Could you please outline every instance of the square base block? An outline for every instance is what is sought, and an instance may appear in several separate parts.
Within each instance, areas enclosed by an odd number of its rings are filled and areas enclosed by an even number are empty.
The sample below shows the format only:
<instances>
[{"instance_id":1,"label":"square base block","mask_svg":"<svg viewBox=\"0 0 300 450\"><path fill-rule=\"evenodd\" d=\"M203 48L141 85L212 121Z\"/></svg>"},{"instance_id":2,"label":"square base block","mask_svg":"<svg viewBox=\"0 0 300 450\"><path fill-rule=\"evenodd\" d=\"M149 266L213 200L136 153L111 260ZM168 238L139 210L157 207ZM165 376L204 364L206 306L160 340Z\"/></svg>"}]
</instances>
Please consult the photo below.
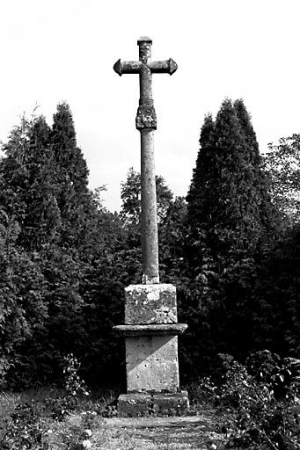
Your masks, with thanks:
<instances>
[{"instance_id":1,"label":"square base block","mask_svg":"<svg viewBox=\"0 0 300 450\"><path fill-rule=\"evenodd\" d=\"M122 417L129 417L146 416L150 414L152 402L152 398L150 394L121 394L118 399L118 415Z\"/></svg>"},{"instance_id":2,"label":"square base block","mask_svg":"<svg viewBox=\"0 0 300 450\"><path fill-rule=\"evenodd\" d=\"M177 312L176 287L171 284L142 284L138 285L132 285L126 288L125 289L125 324L150 324L177 323Z\"/></svg>"},{"instance_id":3,"label":"square base block","mask_svg":"<svg viewBox=\"0 0 300 450\"><path fill-rule=\"evenodd\" d=\"M142 392L147 392L152 391L159 392L163 391L176 392L179 387L178 347L178 340L177 336L161 335L156 336L150 336L128 337L125 339L126 349L126 363L127 385L127 392L137 391Z\"/></svg>"},{"instance_id":4,"label":"square base block","mask_svg":"<svg viewBox=\"0 0 300 450\"><path fill-rule=\"evenodd\" d=\"M188 391L182 391L177 393L157 394L137 393L123 394L119 396L118 403L118 412L120 417L131 417L155 415L160 415L177 416L185 414L189 407Z\"/></svg>"}]
</instances>

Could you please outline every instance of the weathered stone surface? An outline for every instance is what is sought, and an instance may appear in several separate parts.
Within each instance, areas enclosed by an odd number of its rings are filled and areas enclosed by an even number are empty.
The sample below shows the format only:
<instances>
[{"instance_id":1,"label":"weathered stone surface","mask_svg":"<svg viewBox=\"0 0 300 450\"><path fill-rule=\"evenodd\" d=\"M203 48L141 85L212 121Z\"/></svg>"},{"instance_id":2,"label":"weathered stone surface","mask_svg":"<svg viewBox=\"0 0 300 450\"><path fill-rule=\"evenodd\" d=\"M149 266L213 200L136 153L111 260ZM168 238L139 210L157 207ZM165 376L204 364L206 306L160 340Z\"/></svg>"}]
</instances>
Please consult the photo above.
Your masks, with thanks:
<instances>
[{"instance_id":1,"label":"weathered stone surface","mask_svg":"<svg viewBox=\"0 0 300 450\"><path fill-rule=\"evenodd\" d=\"M181 392L156 394L158 393L147 394L145 393L132 393L120 395L118 401L118 411L120 417L128 417L147 416L155 414L157 415L178 416L187 412L189 405L188 395L186 391Z\"/></svg>"},{"instance_id":2,"label":"weathered stone surface","mask_svg":"<svg viewBox=\"0 0 300 450\"><path fill-rule=\"evenodd\" d=\"M152 398L150 394L136 394L121 394L118 399L118 410L119 416L123 417L127 417L146 416L150 413L152 405Z\"/></svg>"},{"instance_id":3,"label":"weathered stone surface","mask_svg":"<svg viewBox=\"0 0 300 450\"><path fill-rule=\"evenodd\" d=\"M182 391L172 394L165 393L163 394L155 394L152 399L153 403L153 410L154 414L163 415L172 415L174 416L184 414L188 410L189 406L189 402L188 395L187 391Z\"/></svg>"},{"instance_id":4,"label":"weathered stone surface","mask_svg":"<svg viewBox=\"0 0 300 450\"><path fill-rule=\"evenodd\" d=\"M140 95L139 106L136 118L136 128L141 132L141 188L142 212L141 216L142 228L142 254L143 258L142 265L143 275L142 282L146 284L159 283L158 245L157 228L156 187L155 179L154 160L154 140L153 133L157 126L157 120L152 97L152 73L169 73L171 76L177 69L177 65L174 60L170 59L163 61L157 61L151 62L151 50L152 40L146 36L140 38L137 42L139 49L139 61L121 61L120 59L115 63L114 68L115 72L119 75L126 74L139 74L140 86Z\"/></svg>"},{"instance_id":5,"label":"weathered stone surface","mask_svg":"<svg viewBox=\"0 0 300 450\"><path fill-rule=\"evenodd\" d=\"M150 62L152 40L148 37L143 37L138 40L139 52L139 61L117 61L113 68L118 75L127 74L139 74L140 86L140 97L136 120L136 126L141 136L141 213L142 261L142 284L128 287L125 291L126 300L125 307L125 324L113 328L124 335L126 340L127 389L129 397L121 396L119 402L119 412L131 415L145 414L149 411L154 412L154 407L159 413L176 413L185 403L183 396L175 397L159 397L154 401L153 395L150 404L147 392L156 393L163 392L176 393L179 389L178 350L177 345L177 335L186 329L186 325L177 323L176 289L173 285L159 284L159 271L156 188L154 151L154 131L157 126L157 122L152 95L152 73L166 73L173 74L177 69L177 64L171 59L163 61ZM137 391L145 393L142 398L130 395Z\"/></svg>"},{"instance_id":6,"label":"weathered stone surface","mask_svg":"<svg viewBox=\"0 0 300 450\"><path fill-rule=\"evenodd\" d=\"M173 337L167 336L144 336L136 338L126 337L126 358L127 380L127 392L136 391L151 391L162 392L160 391L176 392L179 387L178 348L178 343L177 336Z\"/></svg>"},{"instance_id":7,"label":"weathered stone surface","mask_svg":"<svg viewBox=\"0 0 300 450\"><path fill-rule=\"evenodd\" d=\"M167 59L169 60L148 62L148 66L150 69L152 74L153 73L169 73L171 76L178 68L178 66L176 62L171 58Z\"/></svg>"},{"instance_id":8,"label":"weathered stone surface","mask_svg":"<svg viewBox=\"0 0 300 450\"><path fill-rule=\"evenodd\" d=\"M125 337L151 336L166 335L170 336L182 334L188 327L188 324L177 323L175 324L156 324L138 325L132 324L134 325L118 325L113 327L114 330Z\"/></svg>"},{"instance_id":9,"label":"weathered stone surface","mask_svg":"<svg viewBox=\"0 0 300 450\"><path fill-rule=\"evenodd\" d=\"M177 312L176 289L174 285L170 284L141 284L137 285L132 285L126 288L125 289L125 324L149 324L154 323L158 324L169 323L177 323Z\"/></svg>"},{"instance_id":10,"label":"weathered stone surface","mask_svg":"<svg viewBox=\"0 0 300 450\"><path fill-rule=\"evenodd\" d=\"M155 169L154 146L154 130L149 128L140 129L141 147L141 223L142 262L142 284L155 284L159 283L159 265L158 242L157 207ZM147 104L151 103L151 99L140 99L140 108L143 103Z\"/></svg>"},{"instance_id":11,"label":"weathered stone surface","mask_svg":"<svg viewBox=\"0 0 300 450\"><path fill-rule=\"evenodd\" d=\"M151 129L157 129L157 118L154 106L143 105L138 107L136 118L136 128L139 130L143 130L144 128Z\"/></svg>"},{"instance_id":12,"label":"weathered stone surface","mask_svg":"<svg viewBox=\"0 0 300 450\"><path fill-rule=\"evenodd\" d=\"M151 50L152 40L148 36L144 36L139 39L138 38L137 44L139 47L139 59L142 63L146 65L151 58Z\"/></svg>"}]
</instances>

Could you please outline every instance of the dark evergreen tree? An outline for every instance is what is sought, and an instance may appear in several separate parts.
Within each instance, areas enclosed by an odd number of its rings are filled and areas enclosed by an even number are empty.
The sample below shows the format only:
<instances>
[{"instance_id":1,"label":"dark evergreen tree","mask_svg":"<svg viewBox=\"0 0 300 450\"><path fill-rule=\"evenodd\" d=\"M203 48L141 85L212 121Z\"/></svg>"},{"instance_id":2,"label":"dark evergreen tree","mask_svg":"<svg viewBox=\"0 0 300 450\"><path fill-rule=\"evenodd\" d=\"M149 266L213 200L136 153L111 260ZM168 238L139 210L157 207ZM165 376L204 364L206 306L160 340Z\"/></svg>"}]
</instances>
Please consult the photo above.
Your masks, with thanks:
<instances>
[{"instance_id":1,"label":"dark evergreen tree","mask_svg":"<svg viewBox=\"0 0 300 450\"><path fill-rule=\"evenodd\" d=\"M244 135L245 143L245 147L248 151L249 159L248 164L253 165L253 176L250 180L250 183L254 183L256 190L256 197L250 200L258 205L259 217L257 220L261 222L262 241L259 242L259 245L265 245L269 240L270 236L276 237L281 227L281 218L277 206L273 204L271 196L272 188L271 181L269 175L266 173L262 157L259 152L259 148L255 133L251 122L251 118L244 104L243 100L239 99L234 102L234 106ZM266 241L263 236L268 236Z\"/></svg>"},{"instance_id":2,"label":"dark evergreen tree","mask_svg":"<svg viewBox=\"0 0 300 450\"><path fill-rule=\"evenodd\" d=\"M54 155L60 170L59 177L61 183L65 183L66 191L66 195L69 190L74 190L77 195L81 193L85 194L87 190L89 172L84 158L81 151L77 146L75 128L72 114L69 105L65 102L57 105L57 111L53 117L53 121L51 137L51 141L53 148ZM66 203L66 197L65 200L62 199L62 210Z\"/></svg>"},{"instance_id":3,"label":"dark evergreen tree","mask_svg":"<svg viewBox=\"0 0 300 450\"><path fill-rule=\"evenodd\" d=\"M83 237L85 225L85 218L89 213L89 209L91 205L91 196L88 187L88 176L89 172L84 158L81 149L77 147L75 130L73 118L69 105L65 103L58 104L57 111L53 117L53 121L52 130L50 138L51 145L57 170L56 175L56 184L58 187L57 200L63 222L62 235L62 242L64 246L80 246Z\"/></svg>"},{"instance_id":4,"label":"dark evergreen tree","mask_svg":"<svg viewBox=\"0 0 300 450\"><path fill-rule=\"evenodd\" d=\"M253 297L253 289L257 281L257 263L273 238L277 227L274 223L274 211L271 204L267 181L261 168L261 162L256 139L249 115L242 101L238 100L234 104L229 100L225 100L214 122L211 116L206 117L200 136L200 147L190 189L187 197L188 205L188 221L189 227L188 248L193 287L191 306L194 312L198 307L198 325L202 332L201 340L206 332L207 346L213 351L229 351L238 355L246 352L251 346L253 339L252 319Z\"/></svg>"},{"instance_id":5,"label":"dark evergreen tree","mask_svg":"<svg viewBox=\"0 0 300 450\"><path fill-rule=\"evenodd\" d=\"M187 207L185 199L182 197L177 197L169 204L164 220L160 223L159 232L159 244L160 266L160 274L161 280L175 284L179 288L184 282L186 275L186 269L184 245L186 230L186 219Z\"/></svg>"},{"instance_id":6,"label":"dark evergreen tree","mask_svg":"<svg viewBox=\"0 0 300 450\"><path fill-rule=\"evenodd\" d=\"M188 196L188 215L191 232L197 247L201 241L209 251L214 259L220 262L223 257L226 261L232 254L235 259L255 254L260 251L276 227L274 223L274 211L271 204L267 181L261 167L261 160L258 150L258 146L249 116L241 100L236 101L234 105L227 99L222 105L214 124L211 116L207 117L201 132L200 143L201 147L199 151L196 166ZM203 257L203 253L197 251L198 264L192 264L199 269L199 263Z\"/></svg>"},{"instance_id":7,"label":"dark evergreen tree","mask_svg":"<svg viewBox=\"0 0 300 450\"><path fill-rule=\"evenodd\" d=\"M17 381L19 375L23 373L29 384L33 377L46 378L58 364L64 352L73 351L75 346L82 349L86 334L85 325L83 321L84 299L81 293L81 286L84 282L87 261L90 257L87 253L87 241L91 236L92 224L96 223L97 210L92 196L87 187L87 169L80 150L75 145L75 133L71 115L67 105L63 104L58 106L58 112L54 118L53 132L42 117L34 118L30 120L22 119L21 125L14 128L7 143L3 147L5 154L0 163L0 199L3 213L7 219L9 226L3 223L4 247L2 245L3 279L0 287L5 294L4 299L7 310L21 312L23 332L12 347L11 356L14 360L14 376L10 373L10 379ZM8 257L4 250L8 244L12 230L16 230L13 248ZM9 343L11 339L9 332L9 317L7 315L4 339ZM34 270L38 271L34 278ZM36 321L36 315L41 319Z\"/></svg>"},{"instance_id":8,"label":"dark evergreen tree","mask_svg":"<svg viewBox=\"0 0 300 450\"><path fill-rule=\"evenodd\" d=\"M38 263L32 255L26 253L17 243L20 230L19 224L8 216L4 210L0 210L0 334L0 388L13 385L16 373L20 367L19 375L22 379L22 371L29 366L23 355L22 349L26 348L26 342L33 338L34 334L43 330L48 317L48 309L44 299L47 289L46 282Z\"/></svg>"},{"instance_id":9,"label":"dark evergreen tree","mask_svg":"<svg viewBox=\"0 0 300 450\"><path fill-rule=\"evenodd\" d=\"M1 179L1 186L0 201L9 216L18 222L20 228L20 232L17 243L27 250L39 250L43 244L50 242L56 238L61 223L59 210L56 199L57 189L54 178L56 168L49 142L50 130L43 117L34 118L28 122L23 116L20 126L15 127L10 136L7 144L3 146L5 157L0 161Z\"/></svg>"},{"instance_id":10,"label":"dark evergreen tree","mask_svg":"<svg viewBox=\"0 0 300 450\"><path fill-rule=\"evenodd\" d=\"M299 343L300 331L299 286L299 267L300 245L299 221L300 215L299 186L300 161L299 157L300 139L299 134L295 134L290 137L280 139L278 146L269 144L269 151L263 158L264 169L270 180L272 201L279 211L281 220L280 237L274 248L267 257L261 275L262 282L257 295L258 310L255 320L255 327L263 331L262 338L268 347L283 355L289 355L299 357L300 353Z\"/></svg>"}]
</instances>

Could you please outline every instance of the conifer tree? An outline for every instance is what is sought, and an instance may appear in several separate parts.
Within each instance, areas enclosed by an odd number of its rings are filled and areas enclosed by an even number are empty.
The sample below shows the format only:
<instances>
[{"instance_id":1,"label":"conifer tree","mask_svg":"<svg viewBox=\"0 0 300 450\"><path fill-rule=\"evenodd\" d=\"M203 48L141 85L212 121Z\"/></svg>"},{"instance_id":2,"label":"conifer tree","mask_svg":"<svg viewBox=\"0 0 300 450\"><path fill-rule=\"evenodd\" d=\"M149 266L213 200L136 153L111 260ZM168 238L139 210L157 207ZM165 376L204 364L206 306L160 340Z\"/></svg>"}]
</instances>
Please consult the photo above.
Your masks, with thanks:
<instances>
[{"instance_id":1,"label":"conifer tree","mask_svg":"<svg viewBox=\"0 0 300 450\"><path fill-rule=\"evenodd\" d=\"M89 226L89 213L94 215L92 197L87 187L87 167L80 150L76 147L75 132L71 114L66 104L58 106L58 111L54 118L53 131L49 127L43 117L33 117L30 121L23 117L20 125L14 128L7 143L3 147L5 155L0 162L0 201L3 212L10 226L3 225L2 230L5 235L12 230L16 230L13 249L7 257L0 248L0 257L3 263L3 278L0 284L0 291L5 293L5 300L11 311L22 312L24 337L17 340L19 354L10 353L19 362L15 366L15 374L24 372L23 364L30 369L31 374L27 373L27 379L38 372L38 367L46 367L45 358L54 361L54 352L58 357L61 351L69 351L76 341L82 340L85 333L82 317L83 299L80 292L80 284L84 276L84 265L80 264L80 256L87 238L86 230ZM9 330L9 315L3 327L6 331L7 347L12 348ZM37 325L35 319L36 315L41 319ZM3 241L7 247L7 237ZM73 331L77 323L77 332Z\"/></svg>"},{"instance_id":2,"label":"conifer tree","mask_svg":"<svg viewBox=\"0 0 300 450\"><path fill-rule=\"evenodd\" d=\"M85 218L91 207L92 199L88 187L88 175L89 173L86 162L83 156L81 149L77 147L75 128L72 114L69 105L65 102L57 105L57 111L53 117L53 125L50 140L57 170L56 177L56 182L58 190L57 195L57 200L62 218L62 237L63 245L75 245L79 246L82 238L82 231L85 227Z\"/></svg>"},{"instance_id":3,"label":"conifer tree","mask_svg":"<svg viewBox=\"0 0 300 450\"><path fill-rule=\"evenodd\" d=\"M86 193L88 184L88 178L89 172L84 158L81 151L77 146L75 128L72 114L69 105L66 103L62 103L57 106L57 111L53 117L53 123L51 137L51 141L55 157L59 170L59 181L63 184L66 197L61 199L62 205L62 209L66 206L67 200L67 193L69 192L71 198L74 191L77 194Z\"/></svg>"},{"instance_id":4,"label":"conifer tree","mask_svg":"<svg viewBox=\"0 0 300 450\"><path fill-rule=\"evenodd\" d=\"M247 255L257 252L274 225L274 218L269 195L267 181L261 168L261 162L256 139L249 115L242 101L238 99L233 106L231 100L225 100L222 105L214 123L211 116L207 117L201 131L200 147L189 193L187 198L189 221L194 238L204 236L206 244L213 252L218 257L241 253Z\"/></svg>"},{"instance_id":5,"label":"conifer tree","mask_svg":"<svg viewBox=\"0 0 300 450\"><path fill-rule=\"evenodd\" d=\"M273 234L274 238L278 233L280 225L280 217L277 208L272 204L271 197L271 189L270 180L263 166L263 159L259 152L259 148L255 132L252 125L250 116L246 108L242 99L234 101L234 107L238 117L244 136L245 142L244 147L249 156L248 164L252 165L253 174L250 183L253 183L256 189L256 196L253 200L258 205L259 219L262 225L262 235L267 234L270 238Z\"/></svg>"},{"instance_id":6,"label":"conifer tree","mask_svg":"<svg viewBox=\"0 0 300 450\"><path fill-rule=\"evenodd\" d=\"M258 146L249 115L242 101L238 100L234 104L229 100L224 100L214 122L211 116L206 117L200 136L200 147L190 189L187 197L188 207L189 238L188 243L190 266L194 284L194 295L197 299L199 312L205 311L208 328L214 326L219 330L213 332L211 348L215 345L224 351L229 345L232 352L245 350L251 339L251 312L253 296L253 288L257 275L257 263L275 230L274 219L274 211L271 204L267 181L262 172ZM248 336L240 336L248 330Z\"/></svg>"},{"instance_id":7,"label":"conifer tree","mask_svg":"<svg viewBox=\"0 0 300 450\"><path fill-rule=\"evenodd\" d=\"M117 364L118 344L111 336L113 324L121 323L123 288L137 271L132 263L138 264L130 252L126 255L123 229L119 216L108 212L99 203L99 199L88 190L88 171L81 150L77 148L73 119L68 104L58 105L51 130L42 116L28 120L23 118L20 125L14 128L7 143L3 147L5 155L0 162L0 309L0 344L2 352L0 356L0 386L5 375L12 388L38 381L51 382L60 370L59 365L65 353L74 352L79 357L85 357L85 366L96 376L107 371L110 364Z\"/></svg>"},{"instance_id":8,"label":"conifer tree","mask_svg":"<svg viewBox=\"0 0 300 450\"><path fill-rule=\"evenodd\" d=\"M203 126L201 130L200 140L201 152L198 153L195 169L193 171L193 176L187 199L188 199L189 223L192 227L193 231L196 231L200 226L202 218L206 214L205 212L210 204L210 195L213 195L214 189L217 187L213 184L216 177L216 166L210 163L214 160L212 158L215 146L214 137L214 131L215 125L211 114L205 117ZM207 187L205 194L204 193L202 184Z\"/></svg>"},{"instance_id":9,"label":"conifer tree","mask_svg":"<svg viewBox=\"0 0 300 450\"><path fill-rule=\"evenodd\" d=\"M55 239L60 223L60 213L56 200L57 189L54 178L56 169L49 143L50 130L43 117L36 117L29 121L23 116L20 125L14 128L7 143L3 148L5 155L0 164L1 176L1 192L0 196L1 202L9 216L19 224L20 229L17 243L27 250L39 250L42 245Z\"/></svg>"}]
</instances>

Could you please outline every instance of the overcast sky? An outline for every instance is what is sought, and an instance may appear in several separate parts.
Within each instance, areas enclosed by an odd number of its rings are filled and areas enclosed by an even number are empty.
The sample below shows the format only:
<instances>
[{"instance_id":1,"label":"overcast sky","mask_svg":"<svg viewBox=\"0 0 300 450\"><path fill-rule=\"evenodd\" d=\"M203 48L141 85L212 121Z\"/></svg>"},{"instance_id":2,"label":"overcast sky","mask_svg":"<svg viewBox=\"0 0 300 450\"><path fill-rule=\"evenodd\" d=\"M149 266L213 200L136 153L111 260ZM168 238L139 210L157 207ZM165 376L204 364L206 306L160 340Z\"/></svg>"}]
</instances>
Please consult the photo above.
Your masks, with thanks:
<instances>
[{"instance_id":1,"label":"overcast sky","mask_svg":"<svg viewBox=\"0 0 300 450\"><path fill-rule=\"evenodd\" d=\"M300 132L300 25L300 0L79 0L0 0L0 60L1 70L0 97L0 139L5 142L11 129L20 122L20 117L24 112L30 117L35 105L39 106L38 113L44 115L50 125L58 103L65 100L72 110L78 143L87 161L90 172L90 187L108 186L104 197L105 205L113 211L120 208L120 183L125 180L130 167L140 170L140 134L135 128L135 118L139 96L138 75L119 76L111 69L117 60L138 60L137 40L141 36L148 36L153 39L152 60L173 59L179 64L175 75L153 74L153 92L159 127L155 133L156 173L163 176L175 195L186 195L197 156L200 129L205 115L210 112L215 116L224 98L243 98L252 120L262 152L266 151L268 142L277 142L279 138Z\"/></svg>"}]
</instances>

